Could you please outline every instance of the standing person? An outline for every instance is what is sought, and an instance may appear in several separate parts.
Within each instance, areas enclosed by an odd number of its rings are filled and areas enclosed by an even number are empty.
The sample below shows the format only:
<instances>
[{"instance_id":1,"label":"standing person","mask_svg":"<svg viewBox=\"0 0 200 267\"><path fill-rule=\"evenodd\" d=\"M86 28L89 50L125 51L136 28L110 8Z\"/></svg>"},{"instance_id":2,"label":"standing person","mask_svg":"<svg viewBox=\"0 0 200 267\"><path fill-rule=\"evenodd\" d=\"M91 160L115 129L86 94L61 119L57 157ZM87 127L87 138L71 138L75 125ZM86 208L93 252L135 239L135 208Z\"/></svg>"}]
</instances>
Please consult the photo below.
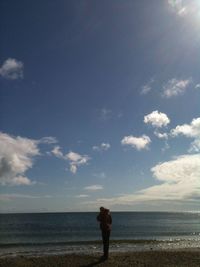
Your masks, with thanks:
<instances>
[{"instance_id":1,"label":"standing person","mask_svg":"<svg viewBox=\"0 0 200 267\"><path fill-rule=\"evenodd\" d=\"M108 259L109 245L109 240L111 229L112 221L112 217L111 217L109 209L103 208L105 207L100 207L100 212L98 216L97 217L97 221L101 222L100 223L100 228L102 233L103 249L104 254L103 257L104 259Z\"/></svg>"}]
</instances>

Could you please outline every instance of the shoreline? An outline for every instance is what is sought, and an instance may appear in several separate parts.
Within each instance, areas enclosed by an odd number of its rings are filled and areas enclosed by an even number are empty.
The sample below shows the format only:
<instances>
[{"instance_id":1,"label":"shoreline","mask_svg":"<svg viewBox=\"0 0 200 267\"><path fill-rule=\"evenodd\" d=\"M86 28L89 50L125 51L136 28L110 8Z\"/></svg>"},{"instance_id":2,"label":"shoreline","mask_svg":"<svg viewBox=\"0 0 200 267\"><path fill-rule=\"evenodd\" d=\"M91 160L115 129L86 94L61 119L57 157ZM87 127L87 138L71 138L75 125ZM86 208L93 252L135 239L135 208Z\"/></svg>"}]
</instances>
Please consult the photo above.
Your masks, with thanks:
<instances>
[{"instance_id":1,"label":"shoreline","mask_svg":"<svg viewBox=\"0 0 200 267\"><path fill-rule=\"evenodd\" d=\"M0 249L1 247L5 247L30 246L36 246L55 245L97 245L102 243L102 240L98 239L100 240L93 240L77 241L55 242L37 243L6 243L0 244ZM156 239L114 239L110 240L110 244L122 244L126 243L135 244L147 244L158 243L171 242L175 242L176 240L173 240L170 238L165 240L161 239L162 240ZM180 239L176 239L178 240Z\"/></svg>"},{"instance_id":2,"label":"shoreline","mask_svg":"<svg viewBox=\"0 0 200 267\"><path fill-rule=\"evenodd\" d=\"M87 256L92 255L101 254L102 250L102 240L95 240L93 241L82 241L57 243L39 244L20 244L16 245L8 244L0 245L0 259L8 258L27 257L49 257L53 256L74 255L83 255ZM128 240L110 240L110 253L130 253L155 251L176 251L189 250L187 251L200 250L200 240L198 237L196 240L192 239L190 240L178 239L174 240L170 239L164 240L155 240L157 239L143 240L139 239L135 240L134 239Z\"/></svg>"},{"instance_id":3,"label":"shoreline","mask_svg":"<svg viewBox=\"0 0 200 267\"><path fill-rule=\"evenodd\" d=\"M124 266L134 266L139 267L144 266L153 267L157 266L180 267L186 266L195 267L200 266L200 249L196 248L197 249L164 250L148 251L130 252L110 253L109 259L106 261L101 261L100 259L101 253L91 254L93 255L78 254L74 254L54 255L50 256L30 257L20 256L14 257L0 258L0 267L38 267L60 267L65 266L73 267L106 266L110 267L115 266L115 267Z\"/></svg>"}]
</instances>

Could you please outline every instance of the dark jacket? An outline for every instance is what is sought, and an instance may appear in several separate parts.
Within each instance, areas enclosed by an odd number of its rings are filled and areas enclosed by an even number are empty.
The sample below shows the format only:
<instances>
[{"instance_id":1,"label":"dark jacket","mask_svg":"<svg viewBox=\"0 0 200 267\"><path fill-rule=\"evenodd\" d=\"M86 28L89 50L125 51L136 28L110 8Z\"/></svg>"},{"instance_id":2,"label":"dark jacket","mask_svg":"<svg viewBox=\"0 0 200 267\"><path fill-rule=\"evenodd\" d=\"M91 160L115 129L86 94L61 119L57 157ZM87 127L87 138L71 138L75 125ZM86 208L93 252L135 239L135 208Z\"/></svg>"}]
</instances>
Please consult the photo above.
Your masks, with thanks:
<instances>
[{"instance_id":1,"label":"dark jacket","mask_svg":"<svg viewBox=\"0 0 200 267\"><path fill-rule=\"evenodd\" d=\"M103 231L110 231L111 229L112 222L112 218L110 214L108 213L102 212L101 211L97 217L97 219L100 223L100 229Z\"/></svg>"}]
</instances>

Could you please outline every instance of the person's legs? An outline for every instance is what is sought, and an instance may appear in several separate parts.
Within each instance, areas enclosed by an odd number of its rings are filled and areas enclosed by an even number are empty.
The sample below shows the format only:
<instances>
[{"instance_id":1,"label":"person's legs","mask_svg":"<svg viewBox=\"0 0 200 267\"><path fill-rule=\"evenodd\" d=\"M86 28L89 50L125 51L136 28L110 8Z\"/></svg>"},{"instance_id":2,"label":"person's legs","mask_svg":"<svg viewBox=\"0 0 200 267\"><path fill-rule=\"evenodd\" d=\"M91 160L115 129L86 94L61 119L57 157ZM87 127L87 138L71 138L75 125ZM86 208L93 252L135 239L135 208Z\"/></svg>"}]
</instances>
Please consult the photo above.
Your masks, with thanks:
<instances>
[{"instance_id":1,"label":"person's legs","mask_svg":"<svg viewBox=\"0 0 200 267\"><path fill-rule=\"evenodd\" d=\"M105 250L106 236L105 231L102 231L102 237L103 247L103 251L105 257Z\"/></svg>"},{"instance_id":2,"label":"person's legs","mask_svg":"<svg viewBox=\"0 0 200 267\"><path fill-rule=\"evenodd\" d=\"M104 257L107 258L108 258L109 247L109 243L110 231L102 231L103 246Z\"/></svg>"}]
</instances>

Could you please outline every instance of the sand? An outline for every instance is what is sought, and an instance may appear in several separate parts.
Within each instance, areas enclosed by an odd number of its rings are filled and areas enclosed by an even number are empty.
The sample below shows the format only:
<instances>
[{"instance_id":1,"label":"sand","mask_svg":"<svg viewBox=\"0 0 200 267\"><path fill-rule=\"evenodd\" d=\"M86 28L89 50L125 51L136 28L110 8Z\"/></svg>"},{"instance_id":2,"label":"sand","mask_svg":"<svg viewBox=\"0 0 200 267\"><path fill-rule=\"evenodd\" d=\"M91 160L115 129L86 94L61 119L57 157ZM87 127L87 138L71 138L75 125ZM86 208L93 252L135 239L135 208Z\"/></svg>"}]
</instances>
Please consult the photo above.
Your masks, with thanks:
<instances>
[{"instance_id":1,"label":"sand","mask_svg":"<svg viewBox=\"0 0 200 267\"><path fill-rule=\"evenodd\" d=\"M186 250L174 250L152 251L135 252L119 253L110 253L110 258L106 261L100 261L100 255L77 255L73 254L69 255L45 256L39 257L30 257L20 256L0 259L0 267L65 267L79 267L102 266L109 267L113 266L118 267L130 266L141 267L166 267L164 266L173 267L185 267L183 266L191 267L195 267L200 266L200 249L190 249Z\"/></svg>"}]
</instances>

